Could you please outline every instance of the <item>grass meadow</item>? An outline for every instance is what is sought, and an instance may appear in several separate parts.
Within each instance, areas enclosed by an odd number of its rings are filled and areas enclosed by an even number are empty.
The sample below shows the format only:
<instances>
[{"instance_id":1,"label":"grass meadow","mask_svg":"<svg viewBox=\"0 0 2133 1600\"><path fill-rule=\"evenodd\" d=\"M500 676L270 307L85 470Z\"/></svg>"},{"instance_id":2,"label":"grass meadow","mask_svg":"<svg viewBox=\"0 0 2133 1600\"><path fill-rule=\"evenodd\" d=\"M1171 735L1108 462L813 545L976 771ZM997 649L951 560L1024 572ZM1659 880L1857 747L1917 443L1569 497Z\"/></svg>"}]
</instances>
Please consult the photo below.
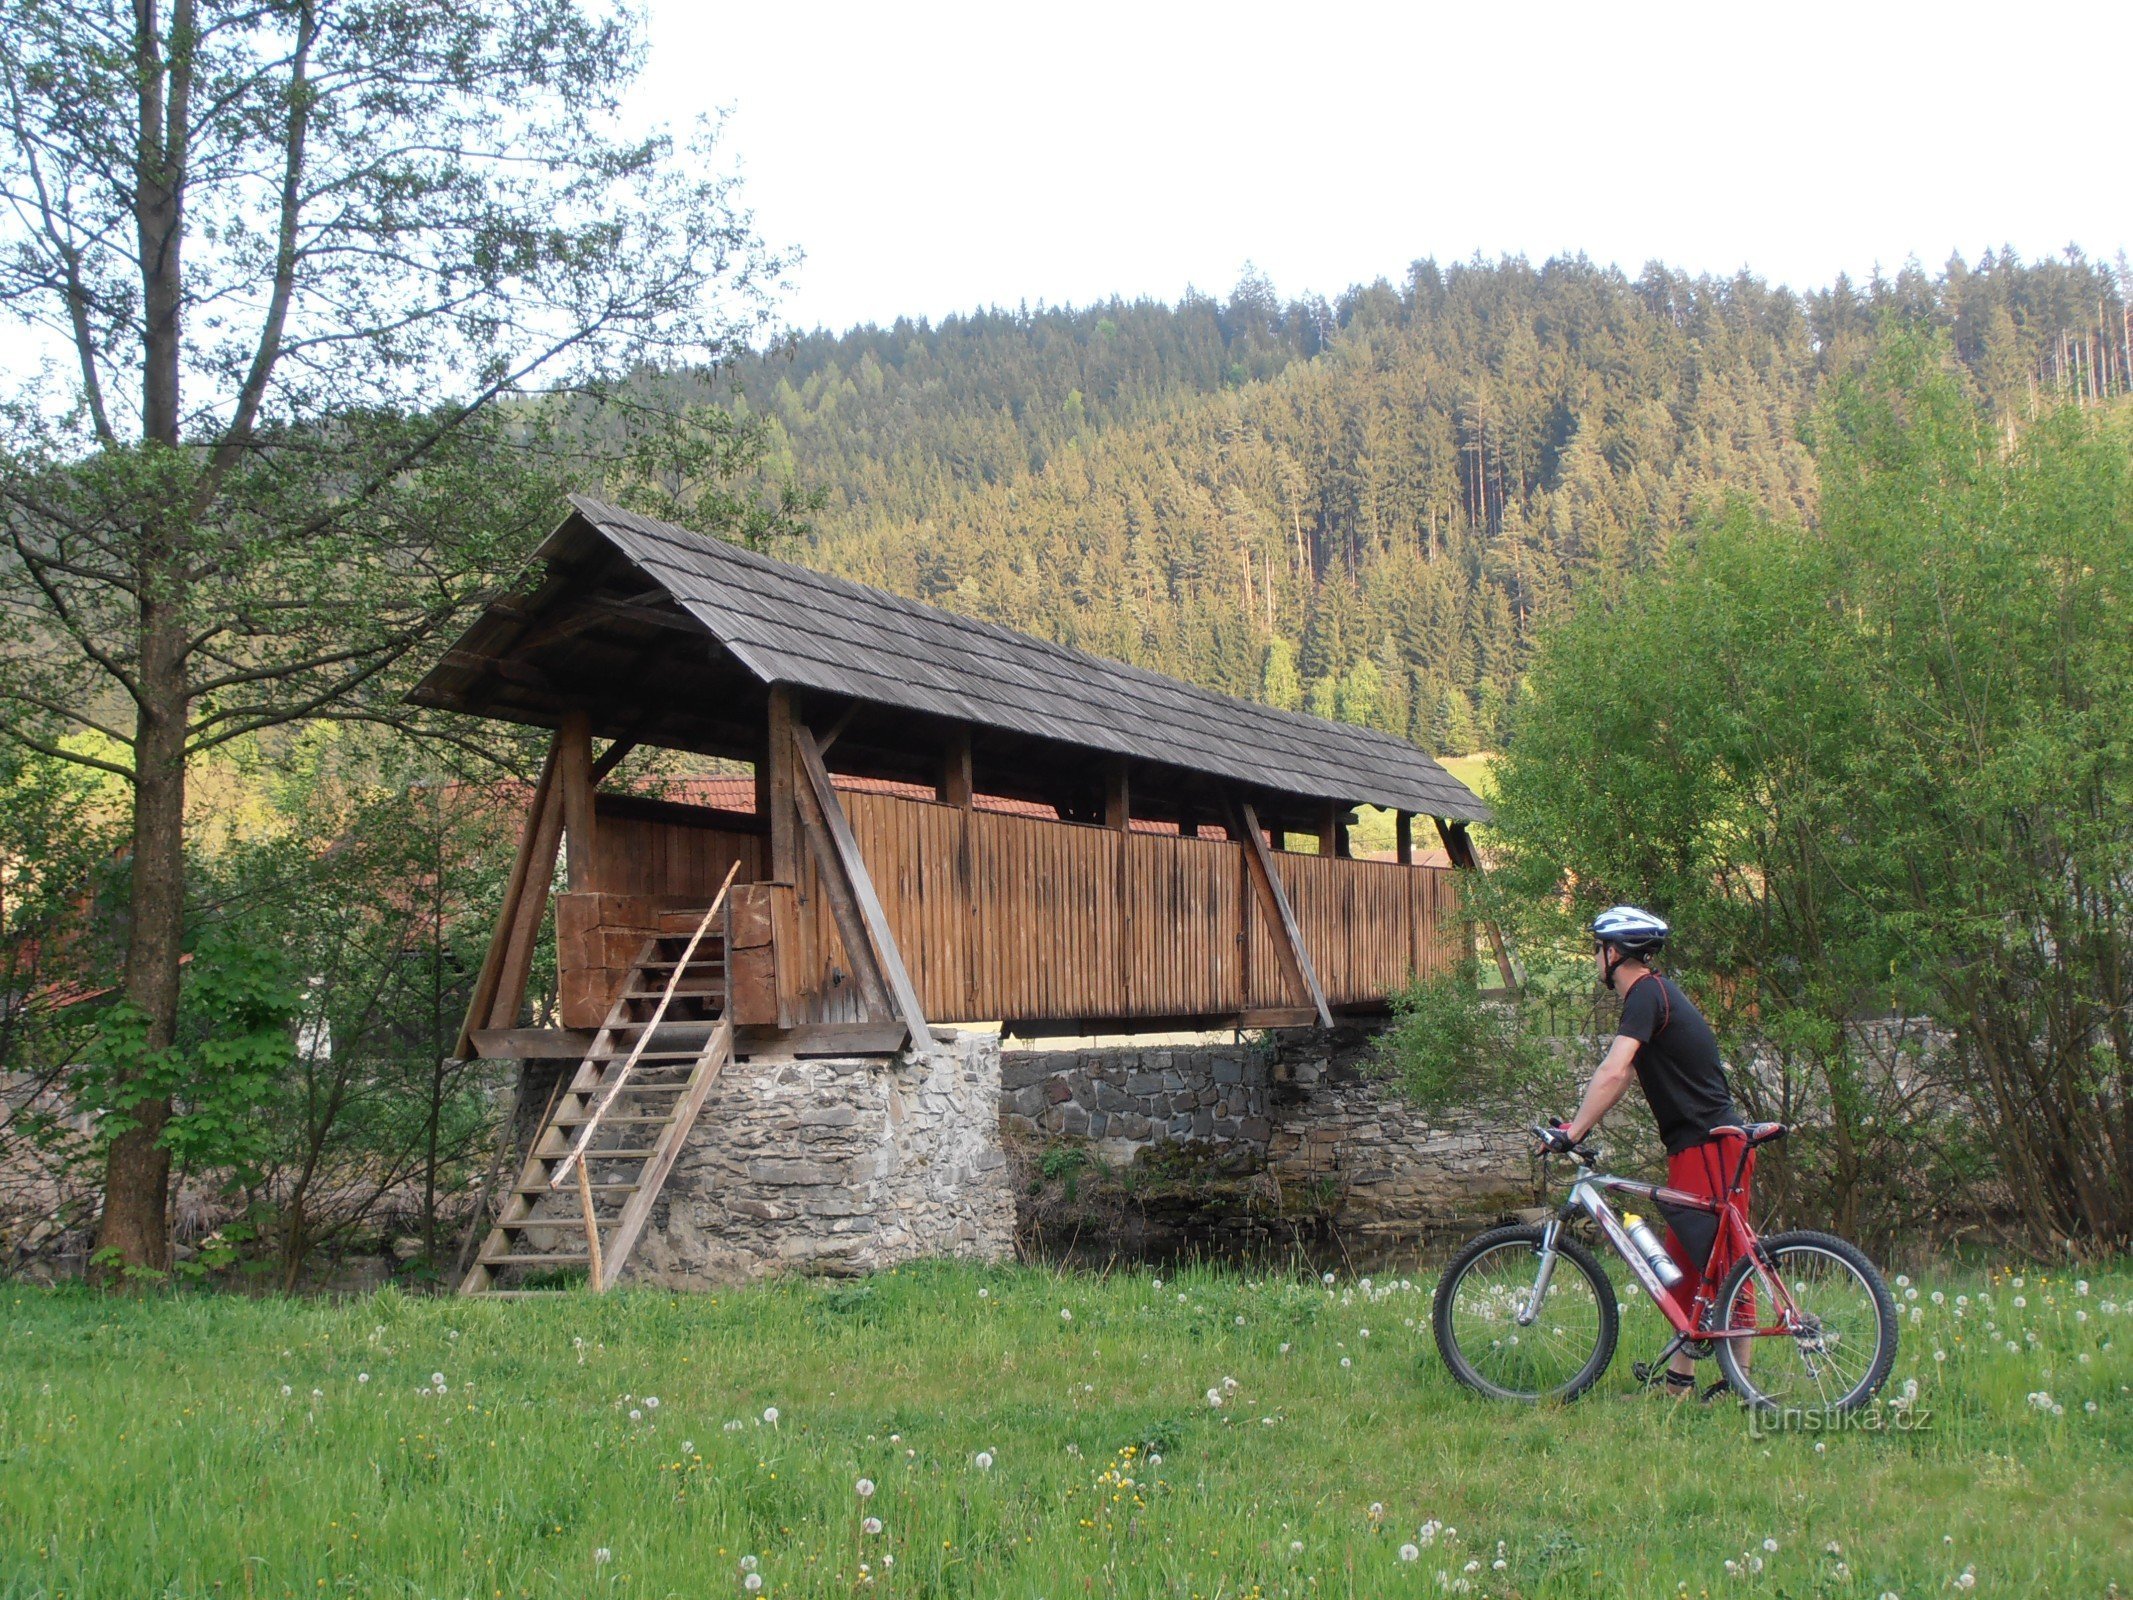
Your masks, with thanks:
<instances>
[{"instance_id":1,"label":"grass meadow","mask_svg":"<svg viewBox=\"0 0 2133 1600\"><path fill-rule=\"evenodd\" d=\"M75 1291L0 1290L0 1597L413 1597L1038 1596L1783 1596L2102 1595L2133 1589L2133 1272L1951 1275L1898 1284L1907 1322L1891 1393L1916 1385L1911 1429L1755 1436L1737 1406L1682 1407L1632 1391L1627 1365L1662 1342L1650 1305L1627 1301L1622 1351L1598 1395L1568 1408L1514 1409L1470 1397L1449 1381L1428 1340L1428 1283L1134 1272L1101 1277L937 1265L835 1285L784 1283L701 1297L638 1290L509 1304L379 1295L334 1301L196 1295L128 1300Z\"/></svg>"}]
</instances>

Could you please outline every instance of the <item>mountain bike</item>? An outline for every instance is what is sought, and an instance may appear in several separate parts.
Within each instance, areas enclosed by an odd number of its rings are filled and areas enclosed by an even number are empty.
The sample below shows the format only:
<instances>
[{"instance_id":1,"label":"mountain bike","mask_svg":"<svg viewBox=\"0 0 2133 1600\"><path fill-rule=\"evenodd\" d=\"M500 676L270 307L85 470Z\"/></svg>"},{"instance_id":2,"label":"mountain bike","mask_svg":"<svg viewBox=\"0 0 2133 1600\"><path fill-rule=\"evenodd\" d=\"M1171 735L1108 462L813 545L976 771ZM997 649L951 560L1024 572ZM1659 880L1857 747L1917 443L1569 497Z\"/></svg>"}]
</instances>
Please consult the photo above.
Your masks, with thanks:
<instances>
[{"instance_id":1,"label":"mountain bike","mask_svg":"<svg viewBox=\"0 0 2133 1600\"><path fill-rule=\"evenodd\" d=\"M1601 1172L1604 1151L1584 1143L1565 1151L1582 1167L1557 1215L1541 1225L1499 1227L1472 1239L1445 1269L1434 1297L1432 1323L1438 1350L1457 1381L1490 1397L1531 1402L1575 1399L1596 1384L1615 1355L1620 1315L1613 1285L1598 1258L1570 1232L1578 1218L1588 1218L1667 1318L1674 1337L1647 1370L1646 1383L1656 1382L1676 1352L1716 1357L1727 1384L1751 1408L1850 1412L1868 1403L1886 1380L1898 1349L1898 1311L1880 1272L1857 1246L1827 1233L1802 1230L1758 1236L1740 1194L1751 1151L1791 1131L1778 1122L1711 1130L1714 1136L1740 1137L1741 1155L1722 1201ZM1609 1201L1609 1193L1639 1198L1672 1210L1715 1212L1717 1226L1706 1268L1732 1262L1714 1291L1708 1269L1687 1313L1676 1304L1655 1264ZM1644 1229L1653 1256L1670 1263L1663 1246Z\"/></svg>"}]
</instances>

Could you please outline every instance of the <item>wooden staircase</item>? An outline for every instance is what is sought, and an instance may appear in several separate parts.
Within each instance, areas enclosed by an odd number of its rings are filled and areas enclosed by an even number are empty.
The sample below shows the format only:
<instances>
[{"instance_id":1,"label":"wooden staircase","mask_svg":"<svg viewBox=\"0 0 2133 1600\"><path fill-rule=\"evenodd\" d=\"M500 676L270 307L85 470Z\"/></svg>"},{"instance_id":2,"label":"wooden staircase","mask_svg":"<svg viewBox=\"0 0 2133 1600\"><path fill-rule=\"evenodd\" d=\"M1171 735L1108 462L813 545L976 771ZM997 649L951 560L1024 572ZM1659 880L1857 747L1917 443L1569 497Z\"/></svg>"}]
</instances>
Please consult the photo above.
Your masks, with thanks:
<instances>
[{"instance_id":1,"label":"wooden staircase","mask_svg":"<svg viewBox=\"0 0 2133 1600\"><path fill-rule=\"evenodd\" d=\"M733 872L692 933L663 931L645 943L585 1058L554 1098L517 1176L459 1293L506 1297L561 1291L581 1270L589 1287L603 1291L615 1284L713 1085L732 1056L734 1035L727 1004L725 904Z\"/></svg>"}]
</instances>

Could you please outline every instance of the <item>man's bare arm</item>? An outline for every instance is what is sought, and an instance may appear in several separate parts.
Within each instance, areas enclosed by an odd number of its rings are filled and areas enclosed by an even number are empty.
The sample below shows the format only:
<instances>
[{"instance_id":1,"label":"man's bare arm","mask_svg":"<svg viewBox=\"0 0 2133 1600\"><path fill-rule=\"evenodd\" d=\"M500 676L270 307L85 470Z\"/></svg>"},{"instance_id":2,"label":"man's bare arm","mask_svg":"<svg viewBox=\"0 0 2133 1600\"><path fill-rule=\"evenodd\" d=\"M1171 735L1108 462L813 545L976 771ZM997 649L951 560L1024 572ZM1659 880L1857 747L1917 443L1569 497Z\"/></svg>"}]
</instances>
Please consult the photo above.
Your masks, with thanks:
<instances>
[{"instance_id":1,"label":"man's bare arm","mask_svg":"<svg viewBox=\"0 0 2133 1600\"><path fill-rule=\"evenodd\" d=\"M1567 1126L1572 1141L1580 1140L1590 1134L1627 1091L1635 1076L1634 1059L1642 1042L1625 1035L1616 1035L1608 1052L1589 1083L1577 1113Z\"/></svg>"}]
</instances>

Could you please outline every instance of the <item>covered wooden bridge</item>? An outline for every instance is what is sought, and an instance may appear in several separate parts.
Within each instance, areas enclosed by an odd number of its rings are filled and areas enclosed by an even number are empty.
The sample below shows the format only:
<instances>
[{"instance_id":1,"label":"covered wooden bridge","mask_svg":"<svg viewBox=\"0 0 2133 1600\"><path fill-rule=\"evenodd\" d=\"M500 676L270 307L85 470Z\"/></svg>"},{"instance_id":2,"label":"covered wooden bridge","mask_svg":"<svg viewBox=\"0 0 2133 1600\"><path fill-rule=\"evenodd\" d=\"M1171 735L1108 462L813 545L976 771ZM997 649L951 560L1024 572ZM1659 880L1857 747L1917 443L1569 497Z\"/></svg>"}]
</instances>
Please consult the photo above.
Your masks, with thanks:
<instances>
[{"instance_id":1,"label":"covered wooden bridge","mask_svg":"<svg viewBox=\"0 0 2133 1600\"><path fill-rule=\"evenodd\" d=\"M1387 734L1253 704L792 565L577 496L571 514L543 546L539 581L491 605L412 693L424 705L556 730L460 1044L464 1055L584 1060L522 1178L527 1191L554 1180L603 1119L645 1126L643 1173L611 1187L646 1205L720 1062L734 1051L848 1055L930 1045L932 1024L994 1021L1023 1034L1328 1025L1341 1013L1378 1011L1411 974L1442 970L1468 947L1453 871L1414 861L1415 819L1433 824L1455 864L1474 861L1465 830L1486 808L1427 754ZM752 765L752 804L689 804L603 787L638 746L665 747ZM560 1025L534 1028L525 1014L529 974L552 897L559 971ZM1397 812L1397 860L1353 859L1346 829L1358 802ZM625 1119L619 1094L646 1097L663 1065L666 1107ZM550 897L560 850L566 888ZM1282 848L1302 834L1315 852Z\"/></svg>"}]
</instances>

